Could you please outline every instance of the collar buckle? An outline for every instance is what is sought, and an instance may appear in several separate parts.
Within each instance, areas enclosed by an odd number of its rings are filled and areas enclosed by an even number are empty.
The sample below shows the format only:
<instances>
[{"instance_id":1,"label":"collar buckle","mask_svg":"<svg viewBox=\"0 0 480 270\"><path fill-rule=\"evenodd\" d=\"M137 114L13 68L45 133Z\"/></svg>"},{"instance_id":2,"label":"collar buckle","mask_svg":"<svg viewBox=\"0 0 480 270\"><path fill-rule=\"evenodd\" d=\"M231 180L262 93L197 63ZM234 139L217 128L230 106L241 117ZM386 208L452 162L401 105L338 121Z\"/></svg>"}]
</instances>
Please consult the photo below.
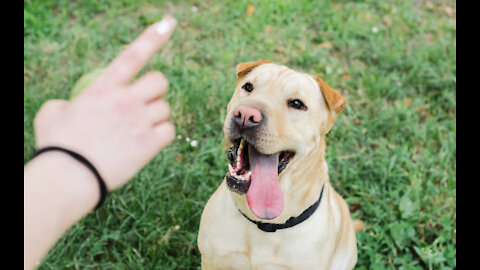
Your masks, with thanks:
<instances>
[{"instance_id":1,"label":"collar buckle","mask_svg":"<svg viewBox=\"0 0 480 270\"><path fill-rule=\"evenodd\" d=\"M270 223L266 223L258 222L257 225L257 227L261 230L265 232L275 232L277 229L277 224Z\"/></svg>"}]
</instances>

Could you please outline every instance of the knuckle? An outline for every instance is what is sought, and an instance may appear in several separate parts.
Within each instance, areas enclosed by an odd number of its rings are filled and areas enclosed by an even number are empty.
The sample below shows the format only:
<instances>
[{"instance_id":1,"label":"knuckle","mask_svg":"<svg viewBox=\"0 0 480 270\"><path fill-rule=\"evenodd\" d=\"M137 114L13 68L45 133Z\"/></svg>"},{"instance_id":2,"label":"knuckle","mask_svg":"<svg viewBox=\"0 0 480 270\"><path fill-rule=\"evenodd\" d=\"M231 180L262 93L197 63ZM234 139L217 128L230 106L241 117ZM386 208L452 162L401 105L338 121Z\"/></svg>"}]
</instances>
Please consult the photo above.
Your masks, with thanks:
<instances>
[{"instance_id":1,"label":"knuckle","mask_svg":"<svg viewBox=\"0 0 480 270\"><path fill-rule=\"evenodd\" d=\"M157 85L161 88L168 88L169 83L168 80L163 73L156 71L152 72L149 75L152 81L152 83Z\"/></svg>"},{"instance_id":2,"label":"knuckle","mask_svg":"<svg viewBox=\"0 0 480 270\"><path fill-rule=\"evenodd\" d=\"M159 108L159 110L163 116L162 118L167 119L170 117L170 106L167 102L163 101L160 101Z\"/></svg>"},{"instance_id":3,"label":"knuckle","mask_svg":"<svg viewBox=\"0 0 480 270\"><path fill-rule=\"evenodd\" d=\"M173 139L173 138L175 135L175 126L169 122L168 121L167 130L167 137Z\"/></svg>"},{"instance_id":4,"label":"knuckle","mask_svg":"<svg viewBox=\"0 0 480 270\"><path fill-rule=\"evenodd\" d=\"M163 111L167 112L168 114L170 111L170 107L169 103L166 102L162 100L160 100L160 105Z\"/></svg>"},{"instance_id":5,"label":"knuckle","mask_svg":"<svg viewBox=\"0 0 480 270\"><path fill-rule=\"evenodd\" d=\"M164 76L163 73L162 73L158 71L151 71L151 73L150 71L148 75L152 80L159 81L166 80L165 74Z\"/></svg>"},{"instance_id":6,"label":"knuckle","mask_svg":"<svg viewBox=\"0 0 480 270\"><path fill-rule=\"evenodd\" d=\"M161 100L159 100L149 106L152 106L147 110L147 114L148 112L150 118L157 122L162 122L168 119L170 115L170 109L168 103L165 102Z\"/></svg>"},{"instance_id":7,"label":"knuckle","mask_svg":"<svg viewBox=\"0 0 480 270\"><path fill-rule=\"evenodd\" d=\"M167 122L163 130L163 137L167 142L168 143L172 141L175 136L175 129L174 125L169 122Z\"/></svg>"}]
</instances>

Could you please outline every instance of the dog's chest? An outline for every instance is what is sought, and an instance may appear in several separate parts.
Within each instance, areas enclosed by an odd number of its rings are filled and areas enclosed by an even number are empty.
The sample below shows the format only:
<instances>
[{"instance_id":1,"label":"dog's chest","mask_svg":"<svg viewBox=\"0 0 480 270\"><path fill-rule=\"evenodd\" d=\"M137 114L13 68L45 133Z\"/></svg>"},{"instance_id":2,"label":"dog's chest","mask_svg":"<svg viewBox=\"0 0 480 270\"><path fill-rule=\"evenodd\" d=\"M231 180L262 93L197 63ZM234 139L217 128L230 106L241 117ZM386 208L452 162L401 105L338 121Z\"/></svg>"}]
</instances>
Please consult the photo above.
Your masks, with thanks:
<instances>
[{"instance_id":1,"label":"dog's chest","mask_svg":"<svg viewBox=\"0 0 480 270\"><path fill-rule=\"evenodd\" d=\"M249 238L251 246L250 261L254 269L266 269L269 265L276 269L284 267L287 269L321 269L320 264L327 262L328 251L322 249L324 243L331 247L328 235L325 235L313 232L308 232L301 229L297 229L299 230L286 232L282 231L278 231L274 233L257 232ZM257 235L264 234L261 236Z\"/></svg>"},{"instance_id":2,"label":"dog's chest","mask_svg":"<svg viewBox=\"0 0 480 270\"><path fill-rule=\"evenodd\" d=\"M322 269L327 267L328 259L331 255L329 248L333 246L333 238L325 233L329 224L322 219L320 211L312 216L303 223L291 228L281 230L271 233L262 231L240 214L236 208L230 209L216 209L212 211L206 210L210 220L201 226L199 239L203 242L200 246L203 260L208 260L215 269ZM223 216L218 216L214 213L223 213Z\"/></svg>"},{"instance_id":3,"label":"dog's chest","mask_svg":"<svg viewBox=\"0 0 480 270\"><path fill-rule=\"evenodd\" d=\"M323 269L327 266L331 252L324 248L332 246L331 240L327 235L323 235L312 233L307 233L297 229L297 232L286 232L278 231L274 233L269 233L261 231L257 228L253 226L252 230L246 229L242 237L232 236L235 232L226 233L222 236L223 240L213 244L212 252L212 256L216 258L215 265L220 266L221 265L229 269L235 265L234 269ZM218 267L219 270L224 267Z\"/></svg>"}]
</instances>

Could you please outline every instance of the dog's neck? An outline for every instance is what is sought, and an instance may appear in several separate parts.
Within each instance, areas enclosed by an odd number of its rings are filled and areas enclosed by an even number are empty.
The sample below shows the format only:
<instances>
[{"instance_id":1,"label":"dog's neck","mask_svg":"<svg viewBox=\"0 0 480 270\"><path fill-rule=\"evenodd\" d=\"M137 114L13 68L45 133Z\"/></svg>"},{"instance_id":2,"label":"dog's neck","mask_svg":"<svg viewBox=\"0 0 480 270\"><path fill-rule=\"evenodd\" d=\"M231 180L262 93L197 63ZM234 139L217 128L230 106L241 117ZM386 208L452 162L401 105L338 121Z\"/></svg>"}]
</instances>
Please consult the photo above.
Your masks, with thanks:
<instances>
[{"instance_id":1,"label":"dog's neck","mask_svg":"<svg viewBox=\"0 0 480 270\"><path fill-rule=\"evenodd\" d=\"M329 181L328 174L328 168L325 159L325 136L322 136L314 142L315 146L309 151L302 155L304 156L294 158L288 165L284 172L280 176L279 182L284 198L284 208L281 214L277 218L267 221L273 223L283 223L291 217L295 217L299 215L306 209L317 201L323 185ZM249 209L245 195L239 195L230 191L233 201L239 210L253 220L260 221ZM324 201L326 196L324 195Z\"/></svg>"}]
</instances>

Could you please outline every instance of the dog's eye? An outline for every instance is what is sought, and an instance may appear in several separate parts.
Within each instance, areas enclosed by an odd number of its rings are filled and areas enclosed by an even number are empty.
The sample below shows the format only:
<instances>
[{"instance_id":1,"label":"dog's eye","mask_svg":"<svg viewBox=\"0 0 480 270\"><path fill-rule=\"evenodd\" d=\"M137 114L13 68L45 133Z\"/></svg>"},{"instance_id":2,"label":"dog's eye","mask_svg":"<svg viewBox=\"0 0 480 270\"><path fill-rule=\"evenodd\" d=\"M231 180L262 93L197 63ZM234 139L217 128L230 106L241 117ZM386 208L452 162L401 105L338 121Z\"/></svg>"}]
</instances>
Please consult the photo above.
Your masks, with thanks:
<instances>
[{"instance_id":1,"label":"dog's eye","mask_svg":"<svg viewBox=\"0 0 480 270\"><path fill-rule=\"evenodd\" d=\"M303 102L297 99L293 100L289 100L288 102L288 106L295 109L300 110L304 110L306 111L308 109L304 104Z\"/></svg>"},{"instance_id":2,"label":"dog's eye","mask_svg":"<svg viewBox=\"0 0 480 270\"><path fill-rule=\"evenodd\" d=\"M244 89L248 92L252 92L254 88L252 84L248 82L246 83L241 87Z\"/></svg>"}]
</instances>

